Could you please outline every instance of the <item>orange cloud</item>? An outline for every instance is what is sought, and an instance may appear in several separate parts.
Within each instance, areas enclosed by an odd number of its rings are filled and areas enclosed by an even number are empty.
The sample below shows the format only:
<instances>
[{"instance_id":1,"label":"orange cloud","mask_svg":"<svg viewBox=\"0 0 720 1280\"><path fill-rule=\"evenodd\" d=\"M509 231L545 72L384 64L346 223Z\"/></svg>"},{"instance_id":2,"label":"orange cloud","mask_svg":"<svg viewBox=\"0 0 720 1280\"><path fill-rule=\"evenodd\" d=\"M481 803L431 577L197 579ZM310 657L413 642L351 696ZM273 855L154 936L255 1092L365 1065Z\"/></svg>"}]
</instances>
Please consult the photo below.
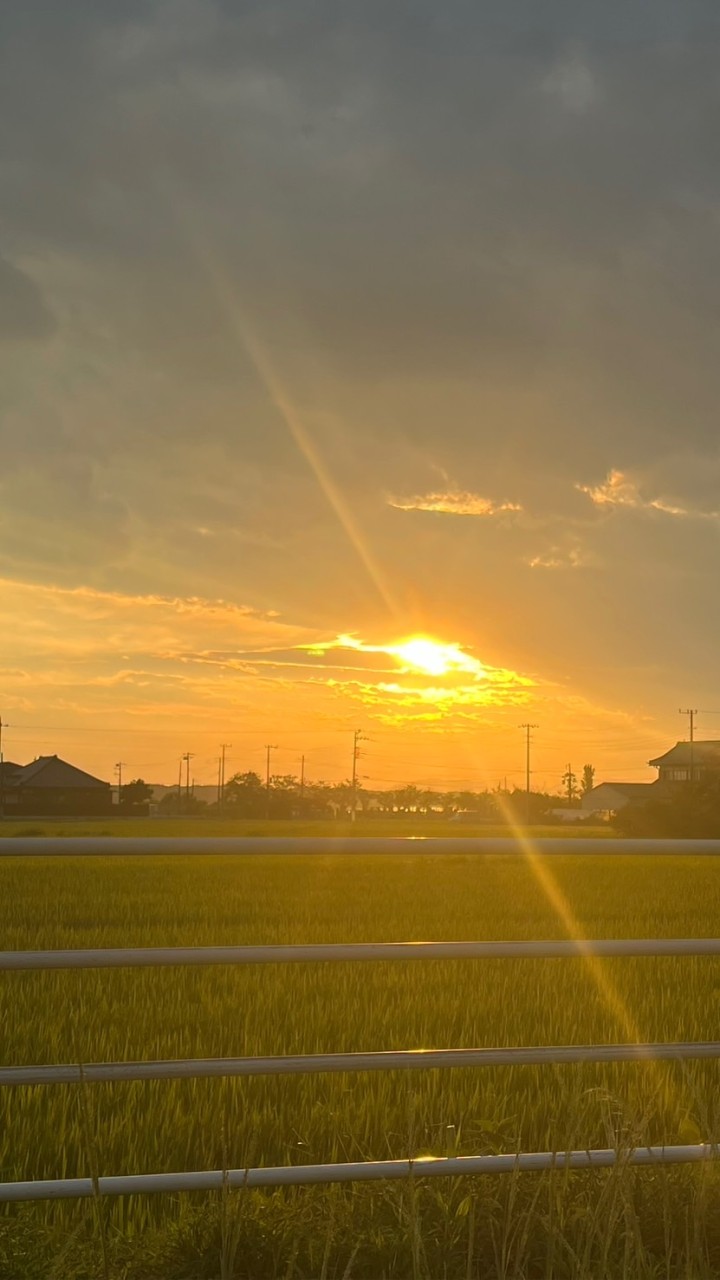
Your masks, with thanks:
<instances>
[{"instance_id":1,"label":"orange cloud","mask_svg":"<svg viewBox=\"0 0 720 1280\"><path fill-rule=\"evenodd\" d=\"M577 484L576 489L588 496L596 507L621 507L644 511L656 511L669 516L702 519L720 519L720 512L695 510L671 503L659 497L648 499L643 496L638 485L627 473L617 469L612 469L603 484L596 486Z\"/></svg>"},{"instance_id":2,"label":"orange cloud","mask_svg":"<svg viewBox=\"0 0 720 1280\"><path fill-rule=\"evenodd\" d=\"M352 635L340 635L335 640L306 647L309 652L321 659L334 650L384 656L396 663L397 677L392 680L380 678L372 680L371 676L383 677L387 674L384 661L381 670L368 669L366 679L341 681L334 677L327 680L328 687L345 690L353 698L373 707L381 705L393 716L397 716L401 709L435 706L434 717L448 716L460 707L513 705L527 701L535 682L532 678L509 669L484 663L459 645L443 643L424 636L414 636L406 640L384 644L369 644Z\"/></svg>"},{"instance_id":3,"label":"orange cloud","mask_svg":"<svg viewBox=\"0 0 720 1280\"><path fill-rule=\"evenodd\" d=\"M467 491L450 490L445 492L437 492L405 498L387 497L388 505L398 510L431 512L461 516L490 517L507 512L518 512L522 510L521 504L506 501L498 502Z\"/></svg>"},{"instance_id":4,"label":"orange cloud","mask_svg":"<svg viewBox=\"0 0 720 1280\"><path fill-rule=\"evenodd\" d=\"M591 563L590 559L584 551L577 547L565 551L559 548L553 547L549 551L538 554L528 559L527 564L532 568L551 569L574 569L586 567Z\"/></svg>"}]
</instances>

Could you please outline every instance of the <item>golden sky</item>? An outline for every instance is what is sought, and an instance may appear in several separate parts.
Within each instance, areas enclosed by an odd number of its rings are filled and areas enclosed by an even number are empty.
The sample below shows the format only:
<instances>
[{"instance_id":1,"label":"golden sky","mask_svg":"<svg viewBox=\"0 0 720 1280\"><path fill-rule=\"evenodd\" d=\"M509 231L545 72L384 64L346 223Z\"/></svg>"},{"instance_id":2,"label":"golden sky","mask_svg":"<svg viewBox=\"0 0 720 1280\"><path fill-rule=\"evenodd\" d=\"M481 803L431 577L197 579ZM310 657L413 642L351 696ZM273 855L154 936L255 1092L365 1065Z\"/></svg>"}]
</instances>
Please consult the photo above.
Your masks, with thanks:
<instances>
[{"instance_id":1,"label":"golden sky","mask_svg":"<svg viewBox=\"0 0 720 1280\"><path fill-rule=\"evenodd\" d=\"M614 0L602 6L419 4L408 12L375 3L234 5L198 0L174 6L29 0L1 18L0 121L6 162L0 171L4 243L0 264L0 703L7 759L55 752L108 779L121 758L126 775L172 782L180 755L191 750L197 782L213 782L221 742L230 742L229 769L264 768L264 744L275 743L274 768L334 781L349 775L354 730L366 734L362 768L369 785L491 786L524 782L523 722L533 722L535 784L555 790L567 765L595 764L598 778L649 779L646 761L687 732L677 707L698 707L698 735L720 738L719 539L717 174L713 40L719 12L704 0L677 6Z\"/></svg>"},{"instance_id":2,"label":"golden sky","mask_svg":"<svg viewBox=\"0 0 720 1280\"><path fill-rule=\"evenodd\" d=\"M615 774L632 774L662 739L651 720L617 707L606 707L559 680L481 660L472 645L438 640L439 631L398 636L386 624L372 640L288 621L278 613L209 598L127 594L86 587L47 586L4 579L0 584L7 665L3 669L6 758L22 760L54 751L109 779L119 758L127 775L172 781L183 752L193 751L196 782L214 782L220 742L228 742L228 769L262 768L268 741L274 745L273 769L296 774L304 754L307 776L333 781L349 775L353 730L364 730L362 774L368 786L394 786L413 781L438 788L524 783L524 747L520 723L537 722L533 753L537 784L555 790L567 755L580 762L612 760Z\"/></svg>"}]
</instances>

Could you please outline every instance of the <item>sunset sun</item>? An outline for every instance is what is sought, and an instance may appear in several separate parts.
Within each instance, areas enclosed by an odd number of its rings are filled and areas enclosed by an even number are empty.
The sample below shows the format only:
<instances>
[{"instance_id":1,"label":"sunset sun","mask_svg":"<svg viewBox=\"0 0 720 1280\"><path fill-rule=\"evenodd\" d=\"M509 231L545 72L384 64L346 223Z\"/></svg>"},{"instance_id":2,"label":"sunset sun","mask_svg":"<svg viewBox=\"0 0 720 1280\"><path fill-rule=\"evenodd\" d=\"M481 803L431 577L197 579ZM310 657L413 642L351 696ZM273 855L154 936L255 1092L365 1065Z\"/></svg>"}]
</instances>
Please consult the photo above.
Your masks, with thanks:
<instances>
[{"instance_id":1,"label":"sunset sun","mask_svg":"<svg viewBox=\"0 0 720 1280\"><path fill-rule=\"evenodd\" d=\"M454 671L472 671L477 674L479 665L477 661L464 652L456 645L444 644L424 636L416 636L397 644L388 647L388 651L410 668L428 675L441 676Z\"/></svg>"}]
</instances>

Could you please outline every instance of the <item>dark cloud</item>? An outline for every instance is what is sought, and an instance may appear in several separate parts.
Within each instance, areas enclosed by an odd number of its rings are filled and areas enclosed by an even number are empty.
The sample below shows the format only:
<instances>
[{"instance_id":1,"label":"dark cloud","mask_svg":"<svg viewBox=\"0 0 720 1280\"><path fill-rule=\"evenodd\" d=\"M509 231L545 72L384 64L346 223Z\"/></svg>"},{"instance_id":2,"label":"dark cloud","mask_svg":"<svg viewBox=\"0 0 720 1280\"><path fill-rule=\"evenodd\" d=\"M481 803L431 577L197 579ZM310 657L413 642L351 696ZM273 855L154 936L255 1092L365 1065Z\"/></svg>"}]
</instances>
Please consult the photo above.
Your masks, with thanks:
<instances>
[{"instance_id":1,"label":"dark cloud","mask_svg":"<svg viewBox=\"0 0 720 1280\"><path fill-rule=\"evenodd\" d=\"M505 6L468 0L390 5L377 0L153 4L67 2L62 11L30 0L4 17L0 81L1 206L18 262L31 255L38 284L61 261L63 332L68 334L63 371L26 367L26 400L44 377L44 402L13 435L14 452L30 440L36 457L76 456L102 524L105 484L122 505L109 511L109 528L123 522L126 505L161 523L188 506L195 524L234 527L241 520L285 526L288 488L254 483L256 467L284 477L311 474L275 407L246 341L249 328L286 394L310 424L343 487L364 504L374 491L433 492L442 466L461 490L509 493L532 512L547 503L576 512L575 483L677 453L678 429L689 452L701 458L713 449L718 391L720 282L715 215L720 178L716 60L720 10L703 1L524 2ZM58 434L46 405L62 398L74 423L91 371L112 404ZM321 493L310 484L296 490L297 522L311 523L319 543L330 518ZM143 452L142 475L109 479L118 439ZM42 336L43 298L27 280L25 336ZM226 484L219 497L208 481L220 471ZM15 386L15 414L22 417L23 385ZM314 427L325 410L334 425ZM56 512L67 519L67 494Z\"/></svg>"},{"instance_id":2,"label":"dark cloud","mask_svg":"<svg viewBox=\"0 0 720 1280\"><path fill-rule=\"evenodd\" d=\"M577 5L513 6L510 15L456 0L437 14L437 6L192 4L168 8L72 5L65 35L32 5L8 42L5 120L22 120L4 139L15 159L2 203L18 234L119 263L138 279L134 321L147 344L186 368L215 376L237 365L238 355L197 266L197 237L213 245L232 290L251 311L271 312L275 341L283 342L287 314L304 327L306 344L321 346L345 377L515 368L523 376L568 357L582 362L612 405L610 355L628 395L647 394L650 376L638 326L668 341L701 328L720 303L716 272L706 272L700 295L692 282L716 238L704 209L713 203L719 153L711 10L697 2L679 15L665 5ZM686 390L667 366L658 400Z\"/></svg>"},{"instance_id":3,"label":"dark cloud","mask_svg":"<svg viewBox=\"0 0 720 1280\"><path fill-rule=\"evenodd\" d=\"M49 337L56 329L56 321L47 305L39 288L29 276L9 262L0 257L0 341L17 340L40 340Z\"/></svg>"}]
</instances>

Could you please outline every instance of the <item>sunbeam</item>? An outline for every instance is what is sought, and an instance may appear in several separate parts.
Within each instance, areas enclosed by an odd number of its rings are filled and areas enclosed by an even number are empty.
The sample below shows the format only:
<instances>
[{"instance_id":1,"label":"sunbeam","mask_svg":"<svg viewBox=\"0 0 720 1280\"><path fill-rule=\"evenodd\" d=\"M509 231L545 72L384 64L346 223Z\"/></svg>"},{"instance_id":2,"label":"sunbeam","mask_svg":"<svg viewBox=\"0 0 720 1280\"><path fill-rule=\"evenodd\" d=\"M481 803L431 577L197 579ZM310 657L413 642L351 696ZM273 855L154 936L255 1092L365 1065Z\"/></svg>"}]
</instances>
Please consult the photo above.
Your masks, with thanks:
<instances>
[{"instance_id":1,"label":"sunbeam","mask_svg":"<svg viewBox=\"0 0 720 1280\"><path fill-rule=\"evenodd\" d=\"M171 195L164 183L166 196L176 222L181 227L186 240L205 271L214 297L239 345L250 361L258 378L298 449L314 476L324 496L385 606L393 617L399 617L400 613L383 574L372 553L354 515L321 455L254 325L231 285L229 273L222 269L213 250L197 227L196 220L189 211L187 199Z\"/></svg>"}]
</instances>

